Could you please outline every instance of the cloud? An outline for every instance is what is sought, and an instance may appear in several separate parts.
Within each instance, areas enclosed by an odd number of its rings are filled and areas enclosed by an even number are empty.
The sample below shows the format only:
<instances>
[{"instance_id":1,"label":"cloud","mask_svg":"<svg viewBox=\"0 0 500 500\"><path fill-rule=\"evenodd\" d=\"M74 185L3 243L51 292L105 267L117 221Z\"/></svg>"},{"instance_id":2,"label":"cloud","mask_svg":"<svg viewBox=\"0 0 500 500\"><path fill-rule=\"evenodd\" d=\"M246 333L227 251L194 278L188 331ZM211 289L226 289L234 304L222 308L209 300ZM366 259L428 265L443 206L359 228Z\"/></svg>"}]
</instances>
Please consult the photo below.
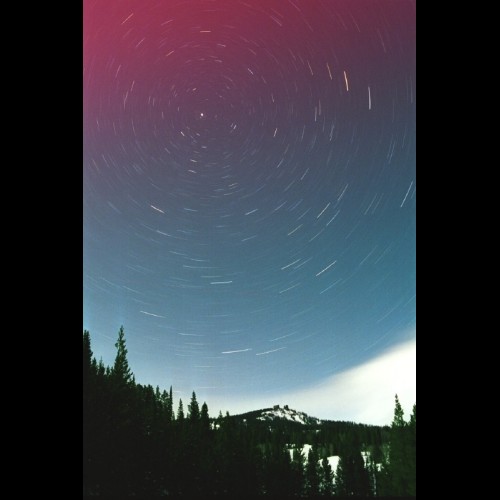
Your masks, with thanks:
<instances>
[{"instance_id":1,"label":"cloud","mask_svg":"<svg viewBox=\"0 0 500 500\"><path fill-rule=\"evenodd\" d=\"M416 400L416 340L414 338L390 349L370 361L330 377L318 384L304 389L266 396L262 398L242 401L234 401L229 410L232 415L278 404L287 404L292 408L322 419L337 420L345 420L377 425L391 425L394 408L394 397L397 392L407 419Z\"/></svg>"},{"instance_id":2,"label":"cloud","mask_svg":"<svg viewBox=\"0 0 500 500\"><path fill-rule=\"evenodd\" d=\"M412 340L399 345L375 358L363 364L331 377L321 384L308 389L286 395L290 401L290 405L320 418L335 420L350 420L358 422L381 425L388 424L392 421L394 406L394 397L397 392L407 417L416 399L416 340Z\"/></svg>"}]
</instances>

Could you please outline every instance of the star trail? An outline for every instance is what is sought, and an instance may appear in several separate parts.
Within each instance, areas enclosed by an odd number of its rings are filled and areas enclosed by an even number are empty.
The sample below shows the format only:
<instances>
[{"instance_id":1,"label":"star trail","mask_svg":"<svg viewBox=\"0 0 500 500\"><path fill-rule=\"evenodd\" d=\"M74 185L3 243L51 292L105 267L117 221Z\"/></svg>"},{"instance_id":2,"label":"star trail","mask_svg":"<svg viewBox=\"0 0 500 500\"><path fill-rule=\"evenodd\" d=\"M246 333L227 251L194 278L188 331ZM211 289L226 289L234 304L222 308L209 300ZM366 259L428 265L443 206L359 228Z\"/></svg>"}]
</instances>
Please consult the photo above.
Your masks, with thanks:
<instances>
[{"instance_id":1,"label":"star trail","mask_svg":"<svg viewBox=\"0 0 500 500\"><path fill-rule=\"evenodd\" d=\"M93 354L112 364L116 334L124 324L130 363L138 382L172 388L184 400L196 389L199 400L227 402L223 408L231 410L231 401L301 390L369 361L415 335L415 4L410 1L299 1L149 0L118 2L85 0L83 18L83 256L83 327L91 331Z\"/></svg>"}]
</instances>

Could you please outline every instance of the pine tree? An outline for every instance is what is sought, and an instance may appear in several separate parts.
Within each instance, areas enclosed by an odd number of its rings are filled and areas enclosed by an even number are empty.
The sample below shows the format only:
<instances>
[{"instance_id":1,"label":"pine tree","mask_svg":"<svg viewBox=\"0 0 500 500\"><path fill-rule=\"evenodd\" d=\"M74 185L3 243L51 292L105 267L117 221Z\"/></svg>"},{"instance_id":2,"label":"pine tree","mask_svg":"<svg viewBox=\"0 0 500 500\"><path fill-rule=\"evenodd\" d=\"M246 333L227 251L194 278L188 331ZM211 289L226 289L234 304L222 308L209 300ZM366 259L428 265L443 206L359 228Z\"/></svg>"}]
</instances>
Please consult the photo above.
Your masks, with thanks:
<instances>
[{"instance_id":1,"label":"pine tree","mask_svg":"<svg viewBox=\"0 0 500 500\"><path fill-rule=\"evenodd\" d=\"M170 386L170 390L168 394L166 390L163 391L162 396L162 401L164 408L164 413L167 424L173 422L175 418L173 406L172 386Z\"/></svg>"},{"instance_id":2,"label":"pine tree","mask_svg":"<svg viewBox=\"0 0 500 500\"><path fill-rule=\"evenodd\" d=\"M208 408L208 407L205 401L202 406L200 419L202 428L205 432L209 431L210 427L210 422Z\"/></svg>"},{"instance_id":3,"label":"pine tree","mask_svg":"<svg viewBox=\"0 0 500 500\"><path fill-rule=\"evenodd\" d=\"M121 326L119 332L117 341L115 345L117 352L114 363L111 373L112 378L117 382L122 383L126 385L130 383L134 380L128 364L127 355L127 351L125 339L123 326Z\"/></svg>"},{"instance_id":4,"label":"pine tree","mask_svg":"<svg viewBox=\"0 0 500 500\"><path fill-rule=\"evenodd\" d=\"M378 476L378 491L381 495L396 496L416 496L416 404L414 405L412 414L408 423L404 419L404 413L397 395L395 395L395 403L394 416L390 432L390 445L388 457L384 462L383 469Z\"/></svg>"},{"instance_id":5,"label":"pine tree","mask_svg":"<svg viewBox=\"0 0 500 500\"><path fill-rule=\"evenodd\" d=\"M365 466L368 475L369 489L369 496L377 496L377 470L376 465L371 455L366 458L367 460Z\"/></svg>"},{"instance_id":6,"label":"pine tree","mask_svg":"<svg viewBox=\"0 0 500 500\"><path fill-rule=\"evenodd\" d=\"M391 481L390 466L388 457L389 455L389 451L387 451L387 447L385 447L385 451L382 458L380 470L377 470L375 476L375 484L376 496L390 496L391 492Z\"/></svg>"},{"instance_id":7,"label":"pine tree","mask_svg":"<svg viewBox=\"0 0 500 500\"><path fill-rule=\"evenodd\" d=\"M416 430L416 402L413 406L412 413L410 417L410 420L409 425Z\"/></svg>"},{"instance_id":8,"label":"pine tree","mask_svg":"<svg viewBox=\"0 0 500 500\"><path fill-rule=\"evenodd\" d=\"M334 491L336 496L349 496L349 492L346 475L344 460L343 456L339 456L339 458L335 474L335 484Z\"/></svg>"},{"instance_id":9,"label":"pine tree","mask_svg":"<svg viewBox=\"0 0 500 500\"><path fill-rule=\"evenodd\" d=\"M394 418L391 427L391 436L389 460L389 472L391 488L391 494L398 496L403 496L407 494L406 461L406 423L404 419L404 412L396 393L395 400Z\"/></svg>"},{"instance_id":10,"label":"pine tree","mask_svg":"<svg viewBox=\"0 0 500 500\"><path fill-rule=\"evenodd\" d=\"M193 391L192 393L192 397L190 402L188 405L188 419L193 423L197 423L200 419L200 411L195 392Z\"/></svg>"},{"instance_id":11,"label":"pine tree","mask_svg":"<svg viewBox=\"0 0 500 500\"><path fill-rule=\"evenodd\" d=\"M368 473L365 467L363 458L360 452L353 449L350 449L340 455L336 473L335 476L336 480L335 485L335 494L339 496L359 496L364 497L370 495L370 483Z\"/></svg>"},{"instance_id":12,"label":"pine tree","mask_svg":"<svg viewBox=\"0 0 500 500\"><path fill-rule=\"evenodd\" d=\"M86 329L83 333L83 374L84 390L85 388L85 384L88 383L93 366L92 361L92 354L90 339L90 334Z\"/></svg>"},{"instance_id":13,"label":"pine tree","mask_svg":"<svg viewBox=\"0 0 500 500\"><path fill-rule=\"evenodd\" d=\"M334 486L333 482L334 478L334 474L329 462L326 456L322 460L321 466L320 477L320 492L322 496L329 497L333 495L334 490Z\"/></svg>"},{"instance_id":14,"label":"pine tree","mask_svg":"<svg viewBox=\"0 0 500 500\"><path fill-rule=\"evenodd\" d=\"M320 482L319 471L318 456L316 452L314 447L310 447L308 454L308 457L306 467L306 480L305 484L306 488L306 492L309 496L313 497L319 495L319 486Z\"/></svg>"},{"instance_id":15,"label":"pine tree","mask_svg":"<svg viewBox=\"0 0 500 500\"><path fill-rule=\"evenodd\" d=\"M83 337L83 486L85 495L89 495L95 482L95 474L93 466L93 460L95 453L95 446L93 446L95 439L94 420L95 422L94 411L94 407L92 399L92 388L91 374L96 362L92 363L92 355L89 332L84 330Z\"/></svg>"},{"instance_id":16,"label":"pine tree","mask_svg":"<svg viewBox=\"0 0 500 500\"><path fill-rule=\"evenodd\" d=\"M170 422L170 418L169 420L171 410L170 409L170 405L169 396L166 390L162 390L160 398L162 409L162 415L166 423Z\"/></svg>"},{"instance_id":17,"label":"pine tree","mask_svg":"<svg viewBox=\"0 0 500 500\"><path fill-rule=\"evenodd\" d=\"M395 405L394 416L392 424L392 427L401 428L405 427L406 423L404 419L404 412L401 405L397 393L395 396Z\"/></svg>"},{"instance_id":18,"label":"pine tree","mask_svg":"<svg viewBox=\"0 0 500 500\"><path fill-rule=\"evenodd\" d=\"M183 404L182 399L180 399L177 413L177 419L175 419L179 422L183 422L185 417L184 415Z\"/></svg>"},{"instance_id":19,"label":"pine tree","mask_svg":"<svg viewBox=\"0 0 500 500\"><path fill-rule=\"evenodd\" d=\"M293 479L292 466L290 458L290 454L287 448L276 442L270 444L270 448L266 454L264 470L264 493L272 498L288 498L298 493L294 489L295 485Z\"/></svg>"},{"instance_id":20,"label":"pine tree","mask_svg":"<svg viewBox=\"0 0 500 500\"><path fill-rule=\"evenodd\" d=\"M303 496L304 492L305 482L305 457L301 448L293 448L292 456L291 469L292 481L292 485L291 489L294 495L299 497Z\"/></svg>"},{"instance_id":21,"label":"pine tree","mask_svg":"<svg viewBox=\"0 0 500 500\"><path fill-rule=\"evenodd\" d=\"M172 386L170 386L169 393L169 404L167 409L168 413L167 412L169 421L174 421L175 419L174 410L173 397L173 393Z\"/></svg>"},{"instance_id":22,"label":"pine tree","mask_svg":"<svg viewBox=\"0 0 500 500\"><path fill-rule=\"evenodd\" d=\"M146 423L146 412L141 411L141 392L137 387L127 359L127 351L123 326L119 330L116 344L117 352L112 369L106 368L105 376L107 391L106 395L104 419L107 423L104 447L108 462L105 480L106 484L103 494L121 497L128 495L137 488L140 478L144 455L138 456L137 449L142 445L141 441Z\"/></svg>"},{"instance_id":23,"label":"pine tree","mask_svg":"<svg viewBox=\"0 0 500 500\"><path fill-rule=\"evenodd\" d=\"M408 481L408 494L411 496L416 496L416 402L413 407L412 412L408 426L407 459Z\"/></svg>"}]
</instances>

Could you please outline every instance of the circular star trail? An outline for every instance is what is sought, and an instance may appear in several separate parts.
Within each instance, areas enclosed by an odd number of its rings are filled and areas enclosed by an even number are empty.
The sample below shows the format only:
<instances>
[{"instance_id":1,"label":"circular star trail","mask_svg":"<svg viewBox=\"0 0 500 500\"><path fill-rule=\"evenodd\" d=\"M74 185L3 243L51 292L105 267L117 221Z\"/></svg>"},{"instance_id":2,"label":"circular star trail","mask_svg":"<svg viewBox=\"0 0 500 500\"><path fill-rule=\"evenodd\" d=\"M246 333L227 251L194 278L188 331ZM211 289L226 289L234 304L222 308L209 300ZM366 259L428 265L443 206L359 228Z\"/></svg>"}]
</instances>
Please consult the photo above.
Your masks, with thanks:
<instances>
[{"instance_id":1,"label":"circular star trail","mask_svg":"<svg viewBox=\"0 0 500 500\"><path fill-rule=\"evenodd\" d=\"M415 324L415 7L412 2L260 1L154 1L106 2L84 1L84 328L91 330L93 352L111 364L117 330L124 324L131 365L139 382L172 386L186 398L194 388L201 399L241 397L266 392L275 394L314 383L373 358L383 350L406 339Z\"/></svg>"}]
</instances>

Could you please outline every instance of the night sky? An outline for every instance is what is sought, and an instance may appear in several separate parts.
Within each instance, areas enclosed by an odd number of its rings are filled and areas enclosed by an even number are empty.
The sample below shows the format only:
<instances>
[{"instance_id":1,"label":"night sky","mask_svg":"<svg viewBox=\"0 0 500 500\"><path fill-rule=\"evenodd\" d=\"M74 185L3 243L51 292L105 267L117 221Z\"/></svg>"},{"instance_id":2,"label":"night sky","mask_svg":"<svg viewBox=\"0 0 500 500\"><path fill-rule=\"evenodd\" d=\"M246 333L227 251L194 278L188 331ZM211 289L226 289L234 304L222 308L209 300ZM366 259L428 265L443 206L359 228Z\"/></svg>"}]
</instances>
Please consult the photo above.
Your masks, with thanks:
<instances>
[{"instance_id":1,"label":"night sky","mask_svg":"<svg viewBox=\"0 0 500 500\"><path fill-rule=\"evenodd\" d=\"M146 0L113 2L84 0L83 63L83 328L90 330L93 353L107 364L113 363L118 328L124 325L130 362L138 382L172 389L186 402L194 389L212 413L272 402L293 405L294 390L306 395L309 389L370 363L415 338L415 5L412 1L254 0L206 1ZM307 407L296 408L323 418L338 418L343 401L333 401L330 413L310 395ZM391 414L393 402L379 401Z\"/></svg>"}]
</instances>

